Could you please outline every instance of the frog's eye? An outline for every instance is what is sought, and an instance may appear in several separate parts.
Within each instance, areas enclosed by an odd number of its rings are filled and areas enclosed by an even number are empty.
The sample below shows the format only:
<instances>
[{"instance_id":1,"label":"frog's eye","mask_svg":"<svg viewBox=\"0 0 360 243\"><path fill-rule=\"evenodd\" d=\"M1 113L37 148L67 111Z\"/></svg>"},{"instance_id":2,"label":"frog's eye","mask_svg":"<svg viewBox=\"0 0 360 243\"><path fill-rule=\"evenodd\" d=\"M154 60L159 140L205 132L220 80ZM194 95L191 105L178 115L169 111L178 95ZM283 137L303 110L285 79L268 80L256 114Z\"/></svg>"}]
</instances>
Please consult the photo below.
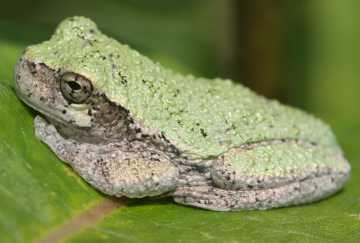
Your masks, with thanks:
<instances>
[{"instance_id":1,"label":"frog's eye","mask_svg":"<svg viewBox=\"0 0 360 243\"><path fill-rule=\"evenodd\" d=\"M91 95L92 91L92 86L89 80L82 76L74 73L66 73L61 76L60 81L60 89L65 99L72 103L82 103Z\"/></svg>"}]
</instances>

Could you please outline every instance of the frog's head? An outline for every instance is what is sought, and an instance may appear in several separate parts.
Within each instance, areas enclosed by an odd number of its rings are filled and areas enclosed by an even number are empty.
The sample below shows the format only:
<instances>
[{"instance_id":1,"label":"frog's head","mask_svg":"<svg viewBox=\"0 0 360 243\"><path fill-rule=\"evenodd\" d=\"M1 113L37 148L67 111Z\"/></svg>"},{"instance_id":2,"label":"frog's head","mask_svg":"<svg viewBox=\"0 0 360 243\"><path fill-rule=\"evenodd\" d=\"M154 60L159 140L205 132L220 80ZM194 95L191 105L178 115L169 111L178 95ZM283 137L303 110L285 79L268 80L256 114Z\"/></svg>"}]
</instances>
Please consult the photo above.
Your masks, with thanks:
<instances>
[{"instance_id":1,"label":"frog's head","mask_svg":"<svg viewBox=\"0 0 360 243\"><path fill-rule=\"evenodd\" d=\"M114 82L122 82L122 86L127 84L125 79L130 75L126 68L137 61L139 55L126 46L120 44L100 33L95 24L86 18L74 17L65 20L60 24L52 38L40 44L31 46L26 49L15 70L16 82L16 89L19 97L26 103L41 113L67 135L71 136L75 135L83 140L91 136L91 141L98 141L93 138L106 139L117 134L124 134L127 126L130 121L127 110L116 104L120 103L113 100L119 99L126 103L126 98L123 98L121 91L113 92Z\"/></svg>"}]
</instances>

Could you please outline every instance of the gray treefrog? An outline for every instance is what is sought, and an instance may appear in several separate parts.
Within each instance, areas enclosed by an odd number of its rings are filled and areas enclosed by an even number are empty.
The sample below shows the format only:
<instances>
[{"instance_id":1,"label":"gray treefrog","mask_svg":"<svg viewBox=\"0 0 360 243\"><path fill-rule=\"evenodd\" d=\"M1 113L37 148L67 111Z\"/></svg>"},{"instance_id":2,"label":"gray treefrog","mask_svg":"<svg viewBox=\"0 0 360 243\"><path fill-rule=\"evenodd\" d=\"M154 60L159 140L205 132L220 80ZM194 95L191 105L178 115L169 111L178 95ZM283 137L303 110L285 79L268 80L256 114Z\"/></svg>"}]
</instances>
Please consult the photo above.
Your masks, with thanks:
<instances>
[{"instance_id":1,"label":"gray treefrog","mask_svg":"<svg viewBox=\"0 0 360 243\"><path fill-rule=\"evenodd\" d=\"M58 157L70 166L89 183L103 193L119 197L123 196L134 198L162 195L173 197L174 202L212 210L223 211L275 208L312 202L326 197L341 189L349 177L350 167L329 127L321 121L306 113L260 96L243 86L228 80L199 78L177 74L100 32L93 21L83 17L71 17L61 22L50 40L27 48L17 64L15 74L17 95L28 105L41 113L35 119L35 134L55 152Z\"/></svg>"}]
</instances>

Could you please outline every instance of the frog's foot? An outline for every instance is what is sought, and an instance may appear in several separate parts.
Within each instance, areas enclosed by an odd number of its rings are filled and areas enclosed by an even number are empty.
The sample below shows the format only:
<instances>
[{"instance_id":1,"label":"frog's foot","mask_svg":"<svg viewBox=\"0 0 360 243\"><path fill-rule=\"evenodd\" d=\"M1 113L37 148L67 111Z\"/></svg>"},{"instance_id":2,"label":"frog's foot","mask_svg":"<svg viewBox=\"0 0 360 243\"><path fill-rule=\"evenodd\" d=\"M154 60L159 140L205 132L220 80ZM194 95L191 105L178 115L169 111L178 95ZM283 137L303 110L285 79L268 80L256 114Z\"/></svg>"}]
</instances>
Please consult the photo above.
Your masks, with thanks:
<instances>
[{"instance_id":1,"label":"frog's foot","mask_svg":"<svg viewBox=\"0 0 360 243\"><path fill-rule=\"evenodd\" d=\"M262 210L306 203L313 202L333 193L337 190L339 181L337 181L331 176L323 176L306 180L293 182L292 183L272 188L251 190L227 190L218 188L211 186L185 187L177 188L173 195L175 202L183 204L216 211L227 211L250 210L258 209Z\"/></svg>"},{"instance_id":2,"label":"frog's foot","mask_svg":"<svg viewBox=\"0 0 360 243\"><path fill-rule=\"evenodd\" d=\"M293 140L295 141L269 141L233 149L221 156L213 163L211 171L212 183L207 186L191 186L178 188L174 193L175 201L181 203L209 209L223 211L249 209L264 209L294 205L315 201L328 196L340 189L349 177L350 167L342 155L340 150L335 148L326 148L319 145L310 144Z\"/></svg>"},{"instance_id":3,"label":"frog's foot","mask_svg":"<svg viewBox=\"0 0 360 243\"><path fill-rule=\"evenodd\" d=\"M90 184L104 193L120 197L125 196L133 198L137 198L149 196L156 196L174 190L179 173L177 168L170 161L165 154L160 152L140 143L134 143L130 146L126 141L113 143L101 144L82 143L75 140L65 138L57 131L55 127L39 116L35 117L35 125L36 135L55 152L60 159L67 163Z\"/></svg>"}]
</instances>

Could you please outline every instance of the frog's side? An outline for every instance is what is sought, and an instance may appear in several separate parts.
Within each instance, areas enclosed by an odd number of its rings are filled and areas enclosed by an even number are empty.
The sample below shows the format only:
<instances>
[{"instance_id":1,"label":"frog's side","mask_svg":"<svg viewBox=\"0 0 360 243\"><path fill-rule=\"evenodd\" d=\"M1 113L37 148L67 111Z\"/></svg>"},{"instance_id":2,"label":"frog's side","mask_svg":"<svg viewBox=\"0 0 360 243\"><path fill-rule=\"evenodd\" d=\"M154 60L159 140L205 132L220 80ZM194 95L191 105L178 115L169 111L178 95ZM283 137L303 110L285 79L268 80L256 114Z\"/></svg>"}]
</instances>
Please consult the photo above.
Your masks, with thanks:
<instances>
[{"instance_id":1,"label":"frog's side","mask_svg":"<svg viewBox=\"0 0 360 243\"><path fill-rule=\"evenodd\" d=\"M16 87L19 97L27 104L40 112L45 118L38 116L35 120L36 135L45 143L64 161L74 168L83 178L96 188L109 195L135 197L166 195L172 196L176 202L214 210L264 209L305 203L321 199L337 191L343 186L349 175L350 167L329 128L320 121L300 111L260 97L244 87L225 80L196 79L175 74L129 48L102 34L90 20L80 17L75 17L64 20L49 41L29 47L22 56L16 68Z\"/></svg>"}]
</instances>

